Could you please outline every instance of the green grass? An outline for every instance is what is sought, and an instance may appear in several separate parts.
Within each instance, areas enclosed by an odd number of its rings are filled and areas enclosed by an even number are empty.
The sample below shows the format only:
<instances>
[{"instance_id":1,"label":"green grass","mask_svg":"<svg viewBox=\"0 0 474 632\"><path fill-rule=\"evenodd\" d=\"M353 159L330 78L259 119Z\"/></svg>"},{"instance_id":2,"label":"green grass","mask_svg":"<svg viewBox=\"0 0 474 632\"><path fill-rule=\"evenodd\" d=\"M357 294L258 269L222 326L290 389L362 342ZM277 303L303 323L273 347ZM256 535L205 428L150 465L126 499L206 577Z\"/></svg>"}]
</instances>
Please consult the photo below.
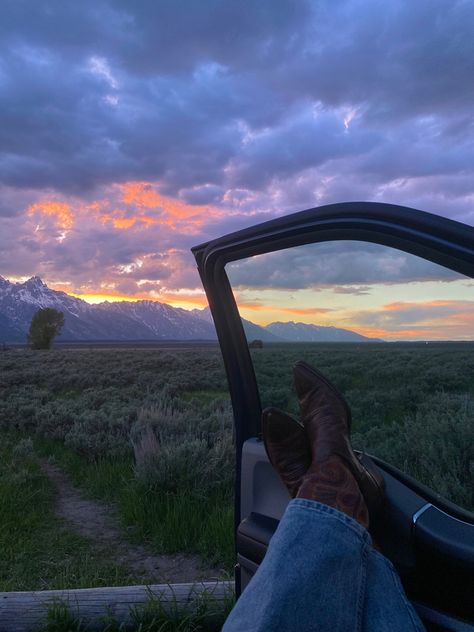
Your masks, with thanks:
<instances>
[{"instance_id":1,"label":"green grass","mask_svg":"<svg viewBox=\"0 0 474 632\"><path fill-rule=\"evenodd\" d=\"M14 431L34 438L36 450L46 458L52 456L88 496L116 503L127 533L137 541L148 543L157 552L195 552L230 570L234 561L232 512L233 472L232 422L221 358L218 348L186 348L54 349L47 353L14 349L0 354L0 430L2 434ZM474 509L474 349L473 343L431 344L314 344L270 345L252 351L263 406L273 405L297 414L298 406L292 383L292 364L301 358L323 371L343 392L352 408L355 445L381 457L424 482L440 494L468 509ZM99 585L116 583L109 567L92 564L78 538L63 532L50 511L52 489L31 462L26 467L28 482L19 486L10 479L27 475L7 471L2 496L10 502L5 520L0 519L1 537L25 515L33 519L29 537L27 527L15 543L10 533L8 577L15 577L16 586L48 586L53 579L58 585ZM36 571L21 574L21 568L41 556L34 540L44 539L44 557L51 566L43 579ZM28 500L32 492L45 499L30 511ZM75 544L78 555L63 542L69 537ZM16 571L11 570L14 558L20 560ZM48 545L51 538L59 542L59 546Z\"/></svg>"},{"instance_id":2,"label":"green grass","mask_svg":"<svg viewBox=\"0 0 474 632\"><path fill-rule=\"evenodd\" d=\"M230 574L234 562L233 529L233 508L228 499L220 496L199 498L191 494L164 495L160 497L153 491L134 486L130 486L121 497L120 508L126 523L136 527L137 536L150 542L156 551L169 553L184 552L197 553L208 559L211 563L223 565Z\"/></svg>"},{"instance_id":3,"label":"green grass","mask_svg":"<svg viewBox=\"0 0 474 632\"><path fill-rule=\"evenodd\" d=\"M53 514L54 492L49 481L42 473L33 455L25 454L15 448L18 443L17 438L3 435L0 451L0 591L73 588L121 585L134 582L134 578L123 569L114 563L113 555L98 557L92 549L89 541L67 530Z\"/></svg>"},{"instance_id":4,"label":"green grass","mask_svg":"<svg viewBox=\"0 0 474 632\"><path fill-rule=\"evenodd\" d=\"M122 489L134 478L133 471L133 460L129 457L106 458L102 457L92 461L68 448L59 442L35 436L34 443L37 454L43 458L50 458L68 474L75 485L86 490L89 497L99 499L106 499L117 502L121 494Z\"/></svg>"},{"instance_id":5,"label":"green grass","mask_svg":"<svg viewBox=\"0 0 474 632\"><path fill-rule=\"evenodd\" d=\"M91 632L92 630L102 632L162 632L219 632L234 604L235 600L233 592L229 592L222 601L216 601L211 593L203 592L192 597L186 606L178 606L176 600L164 602L159 595L152 595L144 605L130 608L130 619L127 624L107 615L96 620L86 621L75 617L67 606L61 603L48 607L46 623L37 632Z\"/></svg>"},{"instance_id":6,"label":"green grass","mask_svg":"<svg viewBox=\"0 0 474 632\"><path fill-rule=\"evenodd\" d=\"M148 490L138 490L130 462L103 459L93 464L58 443L37 439L35 450L31 441L16 433L3 433L0 451L0 591L65 589L135 584L144 582L114 563L114 551L97 554L88 540L69 531L53 514L54 489L39 467L38 457L54 456L55 461L62 466L81 487L97 498L112 498L119 503L125 523L139 526L134 533L135 539L148 541L156 550L169 552L195 550L218 562L222 562L222 553L216 554L215 542L221 540L228 543L227 557L230 565L233 559L231 507L223 508L224 498L215 498L215 504L206 510L202 499L166 496L160 500ZM164 604L155 596L145 606L133 609L128 627L111 617L105 617L100 621L88 622L77 619L61 604L49 608L47 622L39 629L45 632L86 632L99 629L108 632L131 630L138 632L218 632L234 602L231 594L224 604L214 602L211 595L203 595L193 599L187 608L179 610L173 602ZM207 521L207 531L201 528Z\"/></svg>"},{"instance_id":7,"label":"green grass","mask_svg":"<svg viewBox=\"0 0 474 632\"><path fill-rule=\"evenodd\" d=\"M132 460L101 458L93 463L56 442L36 439L35 444L40 455L51 458L69 475L73 483L79 487L90 497L115 503L124 527L132 527L127 533L129 538L136 543L146 542L155 553L173 553L184 552L199 554L210 563L225 569L230 575L235 561L233 537L233 506L230 494L215 493L211 495L183 490L178 493L164 493L140 483L134 475Z\"/></svg>"}]
</instances>

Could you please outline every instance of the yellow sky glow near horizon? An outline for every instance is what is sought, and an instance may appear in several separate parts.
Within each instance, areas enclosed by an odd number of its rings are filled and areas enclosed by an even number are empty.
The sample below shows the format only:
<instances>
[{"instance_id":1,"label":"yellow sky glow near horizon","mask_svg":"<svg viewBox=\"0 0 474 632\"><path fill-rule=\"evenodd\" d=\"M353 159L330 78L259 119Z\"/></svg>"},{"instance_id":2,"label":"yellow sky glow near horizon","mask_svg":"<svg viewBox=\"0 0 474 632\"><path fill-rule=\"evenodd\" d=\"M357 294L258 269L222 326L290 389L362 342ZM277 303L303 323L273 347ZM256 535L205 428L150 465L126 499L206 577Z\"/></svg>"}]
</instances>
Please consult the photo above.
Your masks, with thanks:
<instances>
[{"instance_id":1,"label":"yellow sky glow near horizon","mask_svg":"<svg viewBox=\"0 0 474 632\"><path fill-rule=\"evenodd\" d=\"M278 321L285 322L289 321L348 329L370 337L377 337L392 340L405 339L474 340L474 294L471 280L460 279L448 282L441 281L392 284L374 284L367 286L361 294L347 292L339 293L335 287L320 288L316 291L310 288L295 290L277 290L273 288L247 289L241 287L236 290L236 299L242 317L262 326Z\"/></svg>"},{"instance_id":2,"label":"yellow sky glow near horizon","mask_svg":"<svg viewBox=\"0 0 474 632\"><path fill-rule=\"evenodd\" d=\"M84 294L69 292L65 292L69 295L81 299L90 304L98 304L104 302L130 302L149 301L167 304L173 307L177 307L188 310L203 308L207 306L207 301L203 293L194 297L187 297L185 294L181 299L172 294L161 297L155 297L148 295L136 296L132 296L121 294L97 293L90 293Z\"/></svg>"}]
</instances>

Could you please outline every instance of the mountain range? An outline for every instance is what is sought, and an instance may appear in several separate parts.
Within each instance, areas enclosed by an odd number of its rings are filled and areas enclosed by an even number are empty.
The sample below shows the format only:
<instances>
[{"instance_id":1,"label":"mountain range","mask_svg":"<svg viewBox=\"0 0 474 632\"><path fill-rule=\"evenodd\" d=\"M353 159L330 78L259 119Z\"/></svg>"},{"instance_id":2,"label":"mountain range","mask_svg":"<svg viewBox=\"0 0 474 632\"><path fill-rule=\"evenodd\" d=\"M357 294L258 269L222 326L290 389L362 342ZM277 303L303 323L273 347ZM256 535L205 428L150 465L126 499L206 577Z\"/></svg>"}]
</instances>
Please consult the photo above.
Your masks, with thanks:
<instances>
[{"instance_id":1,"label":"mountain range","mask_svg":"<svg viewBox=\"0 0 474 632\"><path fill-rule=\"evenodd\" d=\"M13 283L0 276L0 342L25 342L32 316L39 308L52 307L64 313L65 323L58 340L67 341L186 340L217 340L216 334L209 308L186 310L155 301L142 300L135 302L105 302L92 305L81 299L50 289L37 275L22 283ZM290 322L276 322L264 327L243 319L244 329L248 340L259 339L265 342L370 342L376 340L345 329Z\"/></svg>"}]
</instances>

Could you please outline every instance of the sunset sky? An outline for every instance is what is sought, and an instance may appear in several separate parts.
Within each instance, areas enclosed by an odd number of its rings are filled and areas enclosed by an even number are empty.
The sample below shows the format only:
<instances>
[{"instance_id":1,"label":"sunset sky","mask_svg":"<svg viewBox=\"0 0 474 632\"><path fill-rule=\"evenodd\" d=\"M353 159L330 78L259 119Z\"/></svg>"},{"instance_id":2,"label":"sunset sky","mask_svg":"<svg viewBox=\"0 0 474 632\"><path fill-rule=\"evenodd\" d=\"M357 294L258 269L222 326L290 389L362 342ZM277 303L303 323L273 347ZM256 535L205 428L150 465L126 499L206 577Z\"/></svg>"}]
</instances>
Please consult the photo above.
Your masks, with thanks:
<instances>
[{"instance_id":1,"label":"sunset sky","mask_svg":"<svg viewBox=\"0 0 474 632\"><path fill-rule=\"evenodd\" d=\"M38 274L51 287L91 301L153 299L189 309L207 304L189 247L198 243L283 214L332 202L365 200L401 203L474 225L474 3L462 0L340 0L259 0L140 0L44 0L26 2L8 1L2 4L0 48L0 275L16 282ZM393 339L434 337L474 338L474 300L472 283L394 254L371 251L355 243L350 251L337 250L321 274L299 281L309 267L298 253L287 252L234 267L236 292L246 318L265 324L273 320L292 320L341 326ZM280 262L278 278L271 273Z\"/></svg>"},{"instance_id":2,"label":"sunset sky","mask_svg":"<svg viewBox=\"0 0 474 632\"><path fill-rule=\"evenodd\" d=\"M308 245L229 264L227 271L232 283L241 315L248 320L263 325L276 321L292 321L351 329L366 336L380 338L388 341L405 340L474 340L474 280L452 272L422 259L384 246L359 242L347 241Z\"/></svg>"}]
</instances>

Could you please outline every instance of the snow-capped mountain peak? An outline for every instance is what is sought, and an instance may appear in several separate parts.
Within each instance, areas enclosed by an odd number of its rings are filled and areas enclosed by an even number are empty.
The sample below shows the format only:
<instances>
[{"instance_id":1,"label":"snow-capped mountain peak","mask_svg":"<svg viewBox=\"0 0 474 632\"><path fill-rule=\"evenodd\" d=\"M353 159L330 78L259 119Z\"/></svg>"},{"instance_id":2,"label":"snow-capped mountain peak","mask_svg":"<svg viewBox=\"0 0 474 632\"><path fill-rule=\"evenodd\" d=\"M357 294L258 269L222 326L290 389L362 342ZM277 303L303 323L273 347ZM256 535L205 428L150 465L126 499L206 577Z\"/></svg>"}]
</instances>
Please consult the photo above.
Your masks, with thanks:
<instances>
[{"instance_id":1,"label":"snow-capped mountain peak","mask_svg":"<svg viewBox=\"0 0 474 632\"><path fill-rule=\"evenodd\" d=\"M93 305L62 292L50 289L37 275L22 283L12 283L0 276L0 342L24 342L34 313L40 308L53 307L64 313L65 323L60 338L66 340L216 340L216 333L209 307L190 311L150 300L106 302ZM248 340L260 339L265 342L302 342L357 341L361 342L373 340L348 330L302 323L289 322L285 323L277 322L263 327L242 318L243 326Z\"/></svg>"},{"instance_id":2,"label":"snow-capped mountain peak","mask_svg":"<svg viewBox=\"0 0 474 632\"><path fill-rule=\"evenodd\" d=\"M199 319L188 311L172 307L166 304L152 301L122 302L107 302L91 305L82 300L61 292L50 289L39 277L35 276L22 283L12 283L6 280L0 281L0 341L24 342L33 315L39 308L52 307L64 313L65 323L60 338L64 340L153 340L166 339L183 340L198 339L215 340L216 336L213 324Z\"/></svg>"},{"instance_id":3,"label":"snow-capped mountain peak","mask_svg":"<svg viewBox=\"0 0 474 632\"><path fill-rule=\"evenodd\" d=\"M36 276L32 276L34 277L30 277L27 281L23 283L24 286L29 287L42 287L47 288L47 285L42 281L40 277Z\"/></svg>"}]
</instances>

